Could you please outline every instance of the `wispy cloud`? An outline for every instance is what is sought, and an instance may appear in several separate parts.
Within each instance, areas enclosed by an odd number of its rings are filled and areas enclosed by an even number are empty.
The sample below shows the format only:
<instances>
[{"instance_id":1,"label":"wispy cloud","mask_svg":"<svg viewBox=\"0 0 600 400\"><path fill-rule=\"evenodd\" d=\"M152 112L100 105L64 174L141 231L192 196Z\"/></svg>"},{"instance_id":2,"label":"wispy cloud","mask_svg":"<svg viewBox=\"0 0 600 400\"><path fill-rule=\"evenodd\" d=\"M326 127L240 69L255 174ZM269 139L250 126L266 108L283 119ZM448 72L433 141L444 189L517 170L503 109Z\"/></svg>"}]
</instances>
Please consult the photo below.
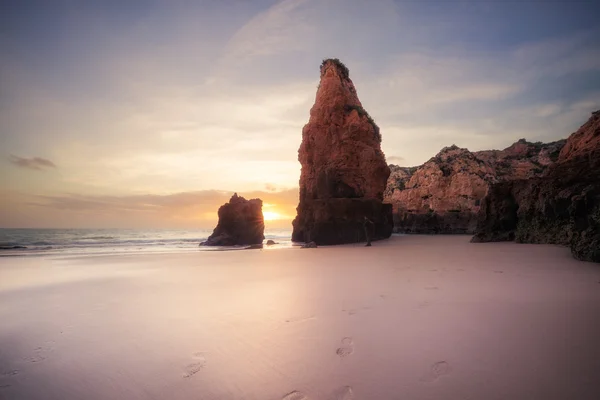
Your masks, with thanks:
<instances>
[{"instance_id":1,"label":"wispy cloud","mask_svg":"<svg viewBox=\"0 0 600 400\"><path fill-rule=\"evenodd\" d=\"M392 155L393 156L387 156L386 159L388 163L393 164L402 165L406 160L404 157Z\"/></svg>"},{"instance_id":2,"label":"wispy cloud","mask_svg":"<svg viewBox=\"0 0 600 400\"><path fill-rule=\"evenodd\" d=\"M3 194L5 204L0 208L0 227L10 226L14 214L27 215L34 227L76 227L79 220L86 221L87 226L106 227L149 227L153 226L210 228L216 224L218 208L229 200L233 193L232 191L207 190L192 192L183 192L163 195L149 194L114 196L116 195L92 195L70 194L38 195L17 194L9 192ZM259 191L237 192L246 199L259 198L274 211L284 216L282 220L269 222L270 226L289 227L298 201L298 188L279 191Z\"/></svg>"},{"instance_id":3,"label":"wispy cloud","mask_svg":"<svg viewBox=\"0 0 600 400\"><path fill-rule=\"evenodd\" d=\"M8 159L10 163L19 167L24 168L36 170L41 170L51 168L56 168L56 165L51 161L47 159L39 157L25 158L14 155L10 155Z\"/></svg>"}]
</instances>

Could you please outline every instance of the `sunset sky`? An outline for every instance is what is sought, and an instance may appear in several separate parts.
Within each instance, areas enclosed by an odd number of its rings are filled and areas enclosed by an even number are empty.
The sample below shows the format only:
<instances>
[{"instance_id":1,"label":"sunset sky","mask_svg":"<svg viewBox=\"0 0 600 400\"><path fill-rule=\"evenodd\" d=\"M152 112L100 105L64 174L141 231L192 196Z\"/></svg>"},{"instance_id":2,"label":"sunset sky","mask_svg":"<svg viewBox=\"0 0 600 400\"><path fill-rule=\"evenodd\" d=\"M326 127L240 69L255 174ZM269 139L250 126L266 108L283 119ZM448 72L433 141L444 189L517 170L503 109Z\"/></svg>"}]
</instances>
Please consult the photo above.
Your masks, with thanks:
<instances>
[{"instance_id":1,"label":"sunset sky","mask_svg":"<svg viewBox=\"0 0 600 400\"><path fill-rule=\"evenodd\" d=\"M532 141L550 141L565 137L577 129L600 104L600 8L595 1L524 1L258 0L138 1L4 0L0 8L0 227L50 227L213 228L217 209L235 191L244 196L263 198L266 212L281 214L282 220L267 223L271 227L289 227L295 212L300 166L297 157L302 127L308 120L319 77L319 66L323 58L338 57L348 66L362 103L381 128L383 149L389 163L410 166L423 163L443 147L453 144L473 150L503 148L522 137Z\"/></svg>"}]
</instances>

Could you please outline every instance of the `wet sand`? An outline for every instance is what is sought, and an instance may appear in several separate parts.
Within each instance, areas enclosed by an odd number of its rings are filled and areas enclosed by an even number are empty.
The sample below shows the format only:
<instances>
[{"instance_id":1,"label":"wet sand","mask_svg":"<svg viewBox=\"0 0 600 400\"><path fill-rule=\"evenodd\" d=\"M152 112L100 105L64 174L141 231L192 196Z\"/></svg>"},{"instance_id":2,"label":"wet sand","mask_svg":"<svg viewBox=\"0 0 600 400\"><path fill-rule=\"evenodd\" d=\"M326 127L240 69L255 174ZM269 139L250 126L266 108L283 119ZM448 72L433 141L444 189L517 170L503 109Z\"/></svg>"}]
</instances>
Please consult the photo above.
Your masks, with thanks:
<instances>
[{"instance_id":1,"label":"wet sand","mask_svg":"<svg viewBox=\"0 0 600 400\"><path fill-rule=\"evenodd\" d=\"M404 236L373 243L373 247L351 246L173 254L103 256L70 258L0 257L0 399L56 400L83 399L347 399L545 399L600 399L600 265L575 261L565 247L506 243L470 244L467 236Z\"/></svg>"}]
</instances>

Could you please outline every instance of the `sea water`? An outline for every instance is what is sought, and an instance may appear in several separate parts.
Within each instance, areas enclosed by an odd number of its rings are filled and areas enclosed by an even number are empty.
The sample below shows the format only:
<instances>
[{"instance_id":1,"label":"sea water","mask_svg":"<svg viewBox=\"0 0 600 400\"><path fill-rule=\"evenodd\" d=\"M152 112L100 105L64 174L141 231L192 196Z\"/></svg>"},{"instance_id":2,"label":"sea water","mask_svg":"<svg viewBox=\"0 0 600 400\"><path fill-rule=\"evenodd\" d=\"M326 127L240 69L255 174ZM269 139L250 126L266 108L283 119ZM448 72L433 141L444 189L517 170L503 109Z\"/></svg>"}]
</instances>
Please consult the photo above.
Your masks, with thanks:
<instances>
[{"instance_id":1,"label":"sea water","mask_svg":"<svg viewBox=\"0 0 600 400\"><path fill-rule=\"evenodd\" d=\"M207 239L213 230L190 229L186 230L180 229L0 229L0 256L19 255L70 254L78 255L93 254L106 254L140 252L173 252L200 251L231 249L240 249L245 247L215 247L199 246L199 243ZM265 229L265 242L270 239L279 243L271 248L292 247L291 230Z\"/></svg>"}]
</instances>

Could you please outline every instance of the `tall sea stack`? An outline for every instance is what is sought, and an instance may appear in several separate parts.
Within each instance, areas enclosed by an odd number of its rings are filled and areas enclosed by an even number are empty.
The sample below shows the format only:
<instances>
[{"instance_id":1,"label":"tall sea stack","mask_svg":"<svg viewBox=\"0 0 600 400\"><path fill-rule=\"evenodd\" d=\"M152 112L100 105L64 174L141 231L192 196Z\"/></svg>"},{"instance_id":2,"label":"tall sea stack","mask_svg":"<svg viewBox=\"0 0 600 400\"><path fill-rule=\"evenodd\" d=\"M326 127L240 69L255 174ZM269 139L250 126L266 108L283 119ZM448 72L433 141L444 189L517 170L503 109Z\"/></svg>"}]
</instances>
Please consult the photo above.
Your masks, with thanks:
<instances>
[{"instance_id":1,"label":"tall sea stack","mask_svg":"<svg viewBox=\"0 0 600 400\"><path fill-rule=\"evenodd\" d=\"M296 218L293 222L292 240L298 242L314 242L319 245L327 245L362 242L367 240L367 235L373 240L388 238L393 230L392 205L381 202L390 172L381 148L381 135L378 127L362 106L353 83L350 79L348 69L338 59L328 59L323 62L320 69L320 80L315 103L311 109L309 122L304 126L298 158L301 164L300 195Z\"/></svg>"}]
</instances>

